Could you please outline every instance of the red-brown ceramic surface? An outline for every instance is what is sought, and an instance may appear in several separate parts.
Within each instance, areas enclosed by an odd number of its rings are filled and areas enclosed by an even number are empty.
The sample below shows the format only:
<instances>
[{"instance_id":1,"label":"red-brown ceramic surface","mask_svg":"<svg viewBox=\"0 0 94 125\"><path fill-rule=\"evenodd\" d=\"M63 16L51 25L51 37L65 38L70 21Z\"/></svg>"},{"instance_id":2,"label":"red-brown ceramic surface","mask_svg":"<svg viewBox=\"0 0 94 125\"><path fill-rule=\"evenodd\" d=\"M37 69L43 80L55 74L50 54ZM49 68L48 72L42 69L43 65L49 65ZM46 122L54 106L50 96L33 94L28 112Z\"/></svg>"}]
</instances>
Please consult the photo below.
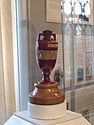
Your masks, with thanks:
<instances>
[{"instance_id":1,"label":"red-brown ceramic surface","mask_svg":"<svg viewBox=\"0 0 94 125\"><path fill-rule=\"evenodd\" d=\"M35 85L35 88L33 92L31 93L30 93L29 97L29 101L30 103L39 104L45 104L49 105L52 104L56 104L60 103L64 101L64 95L60 90L59 92L58 85L58 84L53 81L50 80L50 76L51 72L55 65L57 57L58 46L58 42L56 40L56 35L51 32L53 31L46 30L44 31L42 32L44 33L40 33L39 36L38 42L37 55L38 64L41 70L42 70L43 78L40 82L37 82L39 83Z\"/></svg>"}]
</instances>

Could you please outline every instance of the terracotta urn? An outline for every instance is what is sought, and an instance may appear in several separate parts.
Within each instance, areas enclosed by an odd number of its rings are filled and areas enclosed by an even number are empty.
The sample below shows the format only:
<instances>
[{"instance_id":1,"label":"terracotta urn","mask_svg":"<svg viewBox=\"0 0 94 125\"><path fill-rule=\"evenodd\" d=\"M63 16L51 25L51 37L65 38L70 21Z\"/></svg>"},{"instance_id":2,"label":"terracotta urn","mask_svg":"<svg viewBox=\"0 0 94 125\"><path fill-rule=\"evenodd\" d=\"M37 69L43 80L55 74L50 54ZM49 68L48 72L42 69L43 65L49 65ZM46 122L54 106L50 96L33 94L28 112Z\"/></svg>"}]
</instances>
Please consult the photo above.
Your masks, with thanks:
<instances>
[{"instance_id":1,"label":"terracotta urn","mask_svg":"<svg viewBox=\"0 0 94 125\"><path fill-rule=\"evenodd\" d=\"M29 102L34 104L45 105L49 105L58 104L64 102L64 96L63 92L61 92L58 88L58 83L56 83L53 81L51 81L50 76L51 72L53 69L55 65L57 57L58 47L58 42L56 40L56 34L53 34L52 31L48 30L47 30L43 31L43 32L39 34L38 40L37 55L37 61L40 68L42 72L43 76L42 80L39 82L35 84L34 85L35 88L34 89L29 95Z\"/></svg>"}]
</instances>

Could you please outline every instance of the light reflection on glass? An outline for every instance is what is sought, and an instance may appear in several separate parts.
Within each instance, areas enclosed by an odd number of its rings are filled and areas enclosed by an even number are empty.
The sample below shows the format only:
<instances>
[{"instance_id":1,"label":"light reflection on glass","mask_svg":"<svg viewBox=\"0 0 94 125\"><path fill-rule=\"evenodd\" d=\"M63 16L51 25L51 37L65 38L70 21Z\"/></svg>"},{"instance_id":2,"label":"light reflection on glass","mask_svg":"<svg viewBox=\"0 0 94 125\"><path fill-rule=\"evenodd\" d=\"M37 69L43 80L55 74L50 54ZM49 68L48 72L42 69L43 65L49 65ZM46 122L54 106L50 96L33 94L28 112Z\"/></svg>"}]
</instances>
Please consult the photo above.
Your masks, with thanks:
<instances>
[{"instance_id":1,"label":"light reflection on glass","mask_svg":"<svg viewBox=\"0 0 94 125\"><path fill-rule=\"evenodd\" d=\"M90 13L91 13L90 10L90 0L62 0L62 4L61 5L64 10L63 11L68 18L69 15L69 20L71 15L73 17L71 18L76 18L76 20L78 15L78 18L84 21L89 21Z\"/></svg>"},{"instance_id":2,"label":"light reflection on glass","mask_svg":"<svg viewBox=\"0 0 94 125\"><path fill-rule=\"evenodd\" d=\"M75 5L75 14L77 15L81 14L81 8L79 3L78 1Z\"/></svg>"},{"instance_id":3,"label":"light reflection on glass","mask_svg":"<svg viewBox=\"0 0 94 125\"><path fill-rule=\"evenodd\" d=\"M66 15L72 14L71 13L71 7L70 0L66 0L66 2L64 4L64 11Z\"/></svg>"}]
</instances>

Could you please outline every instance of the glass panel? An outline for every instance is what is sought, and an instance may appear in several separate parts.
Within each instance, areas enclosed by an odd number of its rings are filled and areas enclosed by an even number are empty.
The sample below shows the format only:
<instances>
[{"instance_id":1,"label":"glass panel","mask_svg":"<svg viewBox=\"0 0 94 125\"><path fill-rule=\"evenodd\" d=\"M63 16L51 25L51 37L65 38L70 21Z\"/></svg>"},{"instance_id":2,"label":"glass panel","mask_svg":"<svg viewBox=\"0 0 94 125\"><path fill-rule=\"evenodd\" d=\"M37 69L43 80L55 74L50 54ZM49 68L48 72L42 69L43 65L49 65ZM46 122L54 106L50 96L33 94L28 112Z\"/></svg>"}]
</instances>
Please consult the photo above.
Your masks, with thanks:
<instances>
[{"instance_id":1,"label":"glass panel","mask_svg":"<svg viewBox=\"0 0 94 125\"><path fill-rule=\"evenodd\" d=\"M58 55L56 65L51 74L51 79L57 81L61 90L65 91L66 100L67 100L69 109L81 113L93 124L94 120L94 26L90 24L92 24L91 19L92 17L91 12L92 8L91 7L90 0L61 0L62 16L62 22L55 23L54 21L48 23L45 19L46 15L45 10L46 8L44 0L41 0L41 4L39 0L33 0L29 1L24 4L22 4L24 0L20 0L22 1L17 2L18 9L17 13L19 11L18 16L18 42L19 40L18 46L19 52L18 50L19 58L19 69L20 73L19 76L21 98L22 103L21 108L26 107L28 96L28 87L30 92L32 91L34 83L36 83L42 79L42 74L40 69L37 64L35 47L38 36L39 33L46 29L52 30L56 35L58 43L59 43ZM56 9L52 5L53 1L50 6L51 8L49 9ZM57 3L57 1L56 0L55 7ZM29 88L27 84L27 83L29 83ZM25 95L27 97L24 99ZM18 10L22 9L21 11Z\"/></svg>"},{"instance_id":2,"label":"glass panel","mask_svg":"<svg viewBox=\"0 0 94 125\"><path fill-rule=\"evenodd\" d=\"M94 93L94 69L94 41L93 43L94 37L94 27L92 22L91 21L92 15L91 11L92 9L91 7L92 1L88 0L70 0L69 3L65 0L65 1L62 6L66 3L66 7L67 9L67 2L70 7L71 13L64 13L65 11L62 13L63 32L64 50L64 59L65 85L65 93L66 99L68 103L68 107L69 109L83 114L84 117L92 123L92 125L94 124L94 97L93 99ZM66 9L65 8L62 7L62 9Z\"/></svg>"},{"instance_id":3,"label":"glass panel","mask_svg":"<svg viewBox=\"0 0 94 125\"><path fill-rule=\"evenodd\" d=\"M18 56L17 54L18 58L18 70L19 82L18 80L19 84L19 100L20 98L19 103L20 103L19 105L19 109L22 110L26 110L27 108L28 97L29 89L29 81L28 77L29 79L28 68L28 33L27 28L28 30L27 23L27 0L22 1L24 0L22 0L18 1L20 0L16 0L16 14L17 18L16 16L17 22L17 47L18 51L17 49L18 53L17 52Z\"/></svg>"}]
</instances>

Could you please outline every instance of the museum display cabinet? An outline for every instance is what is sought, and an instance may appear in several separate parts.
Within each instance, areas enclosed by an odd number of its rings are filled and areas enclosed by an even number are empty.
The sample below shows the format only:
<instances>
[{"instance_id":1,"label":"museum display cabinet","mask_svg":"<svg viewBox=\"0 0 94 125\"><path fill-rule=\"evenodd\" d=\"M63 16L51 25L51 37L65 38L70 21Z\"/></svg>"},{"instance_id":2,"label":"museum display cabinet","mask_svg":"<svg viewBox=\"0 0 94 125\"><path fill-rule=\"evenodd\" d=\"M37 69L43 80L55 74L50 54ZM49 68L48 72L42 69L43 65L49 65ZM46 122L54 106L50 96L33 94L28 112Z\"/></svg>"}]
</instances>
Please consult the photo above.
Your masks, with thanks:
<instances>
[{"instance_id":1,"label":"museum display cabinet","mask_svg":"<svg viewBox=\"0 0 94 125\"><path fill-rule=\"evenodd\" d=\"M17 12L18 30L19 30L18 34L18 38L19 44L18 42L19 54L19 68L20 74L19 72L20 84L20 94L22 91L21 100L21 110L23 110L27 108L28 97L28 93L24 94L25 90L29 88L30 93L34 88L33 84L42 79L41 71L37 63L36 58L36 42L38 38L38 34L45 30L51 30L56 34L56 38L58 42L58 50L56 63L51 73L50 79L58 83L60 89L65 95L67 111L68 110L74 111L68 113L70 114L74 112L78 113L72 116L77 116L78 120L80 118L84 119L85 125L88 124L87 120L93 125L94 123L94 90L93 92L94 86L94 40L93 11L93 4L94 4L93 0L54 0L56 1L50 0L29 0L25 2L21 1L21 6L19 0L17 3ZM15 113L12 118L14 122L14 119L18 120L17 123L22 119L24 124L24 120L29 119L25 122L32 121L32 118L30 118L23 112L19 113ZM62 125L67 125L67 123L62 123ZM20 9L22 9L21 13L19 14ZM27 87L27 83L30 85ZM75 122L73 123L69 123L73 125ZM43 123L40 121L41 124L45 124ZM81 125L80 123L79 121L79 125Z\"/></svg>"}]
</instances>

